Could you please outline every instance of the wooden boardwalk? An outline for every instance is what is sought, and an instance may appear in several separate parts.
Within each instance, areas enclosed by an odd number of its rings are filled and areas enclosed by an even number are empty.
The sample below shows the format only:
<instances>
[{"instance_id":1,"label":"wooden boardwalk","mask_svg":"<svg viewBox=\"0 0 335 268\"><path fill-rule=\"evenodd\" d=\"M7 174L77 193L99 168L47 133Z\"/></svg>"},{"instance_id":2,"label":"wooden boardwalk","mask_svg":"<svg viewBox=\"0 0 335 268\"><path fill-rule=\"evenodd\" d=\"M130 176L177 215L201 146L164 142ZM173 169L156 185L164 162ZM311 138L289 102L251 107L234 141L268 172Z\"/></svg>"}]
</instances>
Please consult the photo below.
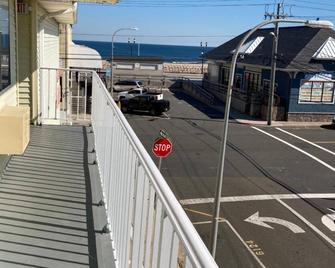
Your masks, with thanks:
<instances>
[{"instance_id":1,"label":"wooden boardwalk","mask_svg":"<svg viewBox=\"0 0 335 268\"><path fill-rule=\"evenodd\" d=\"M31 127L31 141L24 155L12 157L0 181L0 267L60 267L64 268L87 267L97 267L95 237L92 214L91 196L87 168L87 143L85 129L82 127L62 126Z\"/></svg>"}]
</instances>

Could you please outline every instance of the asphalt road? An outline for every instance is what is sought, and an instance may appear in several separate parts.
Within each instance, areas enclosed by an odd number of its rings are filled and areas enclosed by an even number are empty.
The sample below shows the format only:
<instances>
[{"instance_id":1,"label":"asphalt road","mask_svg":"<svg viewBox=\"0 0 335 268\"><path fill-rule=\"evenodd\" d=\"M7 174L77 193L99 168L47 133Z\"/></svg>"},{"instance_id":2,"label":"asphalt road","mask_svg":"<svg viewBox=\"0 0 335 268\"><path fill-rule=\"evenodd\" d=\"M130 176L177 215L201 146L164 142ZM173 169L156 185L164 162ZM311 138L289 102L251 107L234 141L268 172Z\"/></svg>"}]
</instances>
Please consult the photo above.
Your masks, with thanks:
<instances>
[{"instance_id":1,"label":"asphalt road","mask_svg":"<svg viewBox=\"0 0 335 268\"><path fill-rule=\"evenodd\" d=\"M226 165L222 197L221 222L219 228L219 235L216 261L222 267L335 267L335 130L322 128L300 129L256 127L238 124L230 120ZM173 152L162 164L162 174L181 203L207 245L209 244L213 199L215 191L223 120L223 115L183 94L166 92L163 97L171 101L171 109L167 114L160 117L151 117L144 114L127 114L128 120L150 154L153 141L157 138L160 129L167 130L174 145Z\"/></svg>"}]
</instances>

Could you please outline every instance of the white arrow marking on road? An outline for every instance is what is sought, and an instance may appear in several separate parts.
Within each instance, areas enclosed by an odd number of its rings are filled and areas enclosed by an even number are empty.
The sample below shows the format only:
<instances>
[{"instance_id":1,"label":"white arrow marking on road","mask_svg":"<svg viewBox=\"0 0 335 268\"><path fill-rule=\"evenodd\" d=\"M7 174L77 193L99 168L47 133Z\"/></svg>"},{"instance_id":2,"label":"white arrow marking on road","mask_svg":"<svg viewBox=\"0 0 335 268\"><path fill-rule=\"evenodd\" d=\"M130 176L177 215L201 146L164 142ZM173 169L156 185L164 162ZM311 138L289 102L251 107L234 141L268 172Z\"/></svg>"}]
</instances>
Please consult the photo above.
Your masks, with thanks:
<instances>
[{"instance_id":1,"label":"white arrow marking on road","mask_svg":"<svg viewBox=\"0 0 335 268\"><path fill-rule=\"evenodd\" d=\"M264 227L272 229L274 229L274 228L266 223L265 222L278 224L286 227L292 231L294 233L305 233L305 231L301 228L295 224L291 222L282 219L271 217L259 217L259 213L258 211L243 221L249 222L263 227Z\"/></svg>"},{"instance_id":2,"label":"white arrow marking on road","mask_svg":"<svg viewBox=\"0 0 335 268\"><path fill-rule=\"evenodd\" d=\"M331 209L327 209L334 213L330 214L327 214L323 216L322 216L321 220L324 225L329 229L334 232L335 230L335 210Z\"/></svg>"}]
</instances>

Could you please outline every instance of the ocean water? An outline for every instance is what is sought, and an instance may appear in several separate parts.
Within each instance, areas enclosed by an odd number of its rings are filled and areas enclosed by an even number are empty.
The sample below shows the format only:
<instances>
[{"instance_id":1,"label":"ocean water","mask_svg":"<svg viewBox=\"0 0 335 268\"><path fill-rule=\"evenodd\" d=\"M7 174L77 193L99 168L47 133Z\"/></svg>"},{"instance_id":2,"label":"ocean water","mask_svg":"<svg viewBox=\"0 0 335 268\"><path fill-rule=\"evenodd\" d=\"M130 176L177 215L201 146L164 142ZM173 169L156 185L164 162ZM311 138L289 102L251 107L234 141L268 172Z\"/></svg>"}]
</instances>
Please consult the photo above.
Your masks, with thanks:
<instances>
[{"instance_id":1,"label":"ocean water","mask_svg":"<svg viewBox=\"0 0 335 268\"><path fill-rule=\"evenodd\" d=\"M114 43L114 55L131 56L157 56L163 58L164 61L169 62L201 62L201 53L202 51L206 52L212 49L211 47L204 48L192 46L161 45L151 44L142 44ZM96 50L99 52L103 59L108 59L111 55L111 49L112 45L111 42L92 41L74 40L74 43L87 46Z\"/></svg>"}]
</instances>

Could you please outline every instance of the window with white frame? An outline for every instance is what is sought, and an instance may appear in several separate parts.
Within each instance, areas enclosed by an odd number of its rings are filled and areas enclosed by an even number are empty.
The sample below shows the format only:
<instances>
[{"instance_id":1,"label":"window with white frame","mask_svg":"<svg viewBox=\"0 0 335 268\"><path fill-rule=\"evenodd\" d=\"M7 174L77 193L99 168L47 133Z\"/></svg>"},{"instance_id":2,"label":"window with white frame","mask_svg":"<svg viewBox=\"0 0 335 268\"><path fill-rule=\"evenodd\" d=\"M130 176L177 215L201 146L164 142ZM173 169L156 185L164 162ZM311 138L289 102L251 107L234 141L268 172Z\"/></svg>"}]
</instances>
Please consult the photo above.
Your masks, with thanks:
<instances>
[{"instance_id":1,"label":"window with white frame","mask_svg":"<svg viewBox=\"0 0 335 268\"><path fill-rule=\"evenodd\" d=\"M230 71L229 68L223 67L221 67L220 70L219 79L219 83L224 85L228 85L229 79L229 75Z\"/></svg>"},{"instance_id":2,"label":"window with white frame","mask_svg":"<svg viewBox=\"0 0 335 268\"><path fill-rule=\"evenodd\" d=\"M249 72L245 72L244 77L244 89L249 92L255 92L260 91L261 80L261 76L260 73Z\"/></svg>"},{"instance_id":3,"label":"window with white frame","mask_svg":"<svg viewBox=\"0 0 335 268\"><path fill-rule=\"evenodd\" d=\"M10 43L9 20L9 0L0 0L0 91L7 87L10 83Z\"/></svg>"},{"instance_id":4,"label":"window with white frame","mask_svg":"<svg viewBox=\"0 0 335 268\"><path fill-rule=\"evenodd\" d=\"M334 101L334 93L335 85L334 81L318 81L302 80L299 91L299 103L333 103Z\"/></svg>"}]
</instances>

